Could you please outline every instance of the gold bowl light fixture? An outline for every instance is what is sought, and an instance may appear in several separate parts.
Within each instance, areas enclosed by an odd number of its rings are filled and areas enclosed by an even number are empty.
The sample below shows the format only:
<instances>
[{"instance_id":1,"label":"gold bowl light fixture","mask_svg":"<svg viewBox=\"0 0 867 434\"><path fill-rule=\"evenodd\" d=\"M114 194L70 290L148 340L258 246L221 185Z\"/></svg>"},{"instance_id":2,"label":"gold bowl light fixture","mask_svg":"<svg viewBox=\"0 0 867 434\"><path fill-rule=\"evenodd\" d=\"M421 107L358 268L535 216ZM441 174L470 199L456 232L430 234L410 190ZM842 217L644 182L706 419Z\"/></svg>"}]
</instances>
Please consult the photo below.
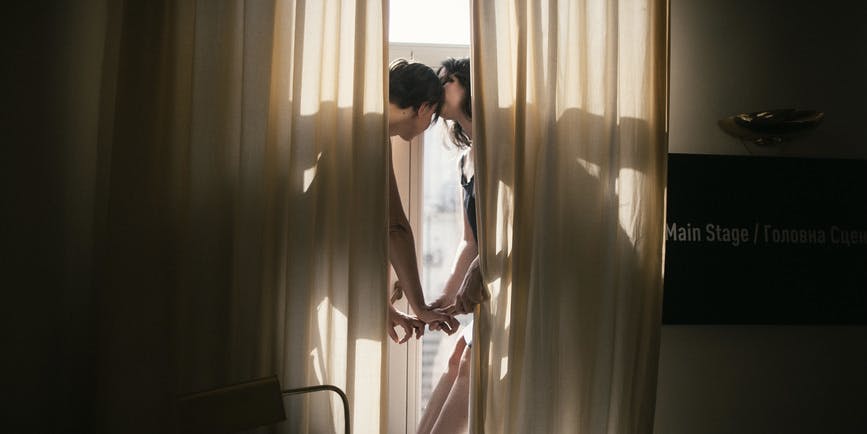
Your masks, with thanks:
<instances>
[{"instance_id":1,"label":"gold bowl light fixture","mask_svg":"<svg viewBox=\"0 0 867 434\"><path fill-rule=\"evenodd\" d=\"M718 123L721 129L727 133L742 140L748 140L760 146L768 146L775 145L799 136L816 127L824 119L824 113L816 110L782 109L776 109L757 112L739 114L722 119Z\"/></svg>"}]
</instances>

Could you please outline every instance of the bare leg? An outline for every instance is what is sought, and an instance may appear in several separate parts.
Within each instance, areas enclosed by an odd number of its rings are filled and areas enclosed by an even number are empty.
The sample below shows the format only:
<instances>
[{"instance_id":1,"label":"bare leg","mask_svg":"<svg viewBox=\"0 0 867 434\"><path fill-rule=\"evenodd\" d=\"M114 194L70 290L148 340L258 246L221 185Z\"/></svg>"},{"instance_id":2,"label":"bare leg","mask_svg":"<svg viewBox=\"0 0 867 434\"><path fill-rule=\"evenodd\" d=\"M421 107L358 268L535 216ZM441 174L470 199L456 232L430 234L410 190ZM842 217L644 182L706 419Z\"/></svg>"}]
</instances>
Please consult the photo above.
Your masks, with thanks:
<instances>
[{"instance_id":1,"label":"bare leg","mask_svg":"<svg viewBox=\"0 0 867 434\"><path fill-rule=\"evenodd\" d=\"M447 370L442 375L433 391L420 421L417 434L426 434L430 433L451 391L457 377L462 357L466 343L463 337L460 337L456 344L452 354L449 359Z\"/></svg>"},{"instance_id":2,"label":"bare leg","mask_svg":"<svg viewBox=\"0 0 867 434\"><path fill-rule=\"evenodd\" d=\"M454 434L467 432L468 427L469 395L471 356L471 347L465 347L461 358L457 377L433 427L430 434Z\"/></svg>"}]
</instances>

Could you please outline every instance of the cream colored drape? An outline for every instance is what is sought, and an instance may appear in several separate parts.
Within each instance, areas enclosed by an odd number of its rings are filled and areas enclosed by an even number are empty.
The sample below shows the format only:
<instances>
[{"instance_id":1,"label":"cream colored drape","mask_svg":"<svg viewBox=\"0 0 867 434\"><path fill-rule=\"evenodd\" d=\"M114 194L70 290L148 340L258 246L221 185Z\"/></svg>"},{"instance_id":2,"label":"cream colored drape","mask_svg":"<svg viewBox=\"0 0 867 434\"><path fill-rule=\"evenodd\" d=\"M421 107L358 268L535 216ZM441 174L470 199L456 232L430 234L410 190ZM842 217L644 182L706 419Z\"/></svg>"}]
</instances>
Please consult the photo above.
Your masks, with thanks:
<instances>
[{"instance_id":1,"label":"cream colored drape","mask_svg":"<svg viewBox=\"0 0 867 434\"><path fill-rule=\"evenodd\" d=\"M475 0L472 7L473 106L480 219L480 246L484 271L493 299L480 309L471 414L471 432L501 433L648 433L652 432L661 305L666 141L667 2L663 0L523 0L495 1Z\"/></svg>"},{"instance_id":2,"label":"cream colored drape","mask_svg":"<svg viewBox=\"0 0 867 434\"><path fill-rule=\"evenodd\" d=\"M44 390L32 408L44 417L22 418L22 432L171 433L171 406L176 395L277 373L284 388L332 383L349 393L355 433L384 432L385 310L387 280L385 63L385 1L291 0L113 1L87 0L16 9L9 16L23 21L14 40L20 73L12 76L14 84L25 88L12 96L21 109L12 135L3 140L15 149L4 168L11 178L40 180L15 186L27 189L10 197L33 197L32 203L50 203L50 208L25 206L3 226L23 231L8 248L31 246L34 253L21 258L21 294L30 294L18 306L31 306L39 315L20 330L39 363L15 362L34 379L46 378L43 389L24 379L13 391ZM339 399L323 393L308 398L286 398L287 419L280 432L336 432L343 429L343 416ZM35 270L52 277L41 284Z\"/></svg>"},{"instance_id":3,"label":"cream colored drape","mask_svg":"<svg viewBox=\"0 0 867 434\"><path fill-rule=\"evenodd\" d=\"M383 2L341 1L199 2L188 12L179 9L177 27L190 31L179 61L192 60L177 82L190 83L187 98L179 102L191 117L174 149L185 149L183 176L183 252L180 277L184 298L179 309L179 373L198 373L180 380L182 389L277 373L285 388L326 383L339 386L349 394L355 432L378 432L384 429L382 402L385 382L384 295L386 285L386 182L384 44ZM320 393L305 399L287 398L287 432L337 432L343 425L340 402L332 395ZM196 372L216 356L224 366L217 372ZM209 341L201 338L208 327L220 330Z\"/></svg>"}]
</instances>

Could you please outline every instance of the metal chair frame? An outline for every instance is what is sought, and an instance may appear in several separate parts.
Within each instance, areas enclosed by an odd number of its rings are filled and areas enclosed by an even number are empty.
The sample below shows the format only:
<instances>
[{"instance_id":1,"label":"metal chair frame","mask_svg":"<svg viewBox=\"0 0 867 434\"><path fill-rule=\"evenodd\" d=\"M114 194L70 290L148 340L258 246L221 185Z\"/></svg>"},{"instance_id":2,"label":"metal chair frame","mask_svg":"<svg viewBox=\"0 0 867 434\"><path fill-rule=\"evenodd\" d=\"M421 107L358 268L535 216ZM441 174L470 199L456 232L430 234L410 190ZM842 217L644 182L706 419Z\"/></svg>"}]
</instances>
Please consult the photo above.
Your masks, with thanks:
<instances>
[{"instance_id":1,"label":"metal chair frame","mask_svg":"<svg viewBox=\"0 0 867 434\"><path fill-rule=\"evenodd\" d=\"M332 391L339 395L343 404L345 428L345 433L350 434L350 414L348 398L344 392L337 386L325 384L326 385L321 385L304 387L282 390L281 393L284 396L314 392L319 391Z\"/></svg>"}]
</instances>

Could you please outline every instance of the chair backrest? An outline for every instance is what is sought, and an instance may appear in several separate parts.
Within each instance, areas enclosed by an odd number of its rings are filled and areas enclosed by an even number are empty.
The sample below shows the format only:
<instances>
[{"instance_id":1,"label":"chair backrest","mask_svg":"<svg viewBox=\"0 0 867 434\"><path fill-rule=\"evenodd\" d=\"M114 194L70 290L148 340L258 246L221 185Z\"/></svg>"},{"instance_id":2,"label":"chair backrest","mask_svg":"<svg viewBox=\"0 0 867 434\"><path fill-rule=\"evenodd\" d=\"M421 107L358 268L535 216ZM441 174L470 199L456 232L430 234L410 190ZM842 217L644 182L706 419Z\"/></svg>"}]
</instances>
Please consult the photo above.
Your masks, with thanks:
<instances>
[{"instance_id":1,"label":"chair backrest","mask_svg":"<svg viewBox=\"0 0 867 434\"><path fill-rule=\"evenodd\" d=\"M285 415L279 381L276 376L270 376L200 392L180 396L176 403L176 434L231 433L280 422L285 419Z\"/></svg>"}]
</instances>

